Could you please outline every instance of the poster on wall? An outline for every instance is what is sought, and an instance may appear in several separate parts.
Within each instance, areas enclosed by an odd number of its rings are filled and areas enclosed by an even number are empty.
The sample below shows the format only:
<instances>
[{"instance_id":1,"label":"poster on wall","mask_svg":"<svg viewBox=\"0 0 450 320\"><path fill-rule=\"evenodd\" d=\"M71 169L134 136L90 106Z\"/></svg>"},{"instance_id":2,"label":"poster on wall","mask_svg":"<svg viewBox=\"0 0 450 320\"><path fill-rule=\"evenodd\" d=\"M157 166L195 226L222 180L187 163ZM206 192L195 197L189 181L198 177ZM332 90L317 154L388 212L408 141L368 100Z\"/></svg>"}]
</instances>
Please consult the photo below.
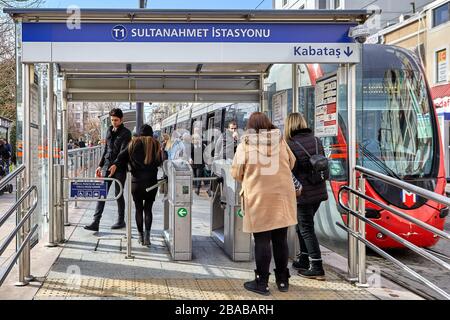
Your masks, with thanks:
<instances>
[{"instance_id":1,"label":"poster on wall","mask_svg":"<svg viewBox=\"0 0 450 320\"><path fill-rule=\"evenodd\" d=\"M315 91L315 136L320 137L328 137L337 136L338 132L338 121L337 98L337 76L335 75L317 80Z\"/></svg>"},{"instance_id":2,"label":"poster on wall","mask_svg":"<svg viewBox=\"0 0 450 320\"><path fill-rule=\"evenodd\" d=\"M275 126L280 127L284 125L284 119L286 119L287 115L287 103L288 95L287 90L283 90L273 95L272 100L272 121Z\"/></svg>"},{"instance_id":3,"label":"poster on wall","mask_svg":"<svg viewBox=\"0 0 450 320\"><path fill-rule=\"evenodd\" d=\"M447 82L447 51L448 50L444 49L437 52L437 82L439 83L443 82Z\"/></svg>"}]
</instances>

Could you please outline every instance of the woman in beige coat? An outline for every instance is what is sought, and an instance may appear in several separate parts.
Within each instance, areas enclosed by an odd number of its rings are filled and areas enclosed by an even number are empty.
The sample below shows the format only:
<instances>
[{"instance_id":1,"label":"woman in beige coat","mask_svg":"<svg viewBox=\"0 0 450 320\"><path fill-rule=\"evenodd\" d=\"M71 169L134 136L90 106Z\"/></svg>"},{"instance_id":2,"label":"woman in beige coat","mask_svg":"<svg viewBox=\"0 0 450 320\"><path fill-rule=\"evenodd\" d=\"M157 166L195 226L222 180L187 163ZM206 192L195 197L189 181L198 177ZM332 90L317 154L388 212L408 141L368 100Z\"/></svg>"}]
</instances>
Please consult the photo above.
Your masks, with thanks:
<instances>
[{"instance_id":1,"label":"woman in beige coat","mask_svg":"<svg viewBox=\"0 0 450 320\"><path fill-rule=\"evenodd\" d=\"M268 284L270 263L272 254L270 243L272 241L273 253L276 267L275 272L277 286L280 291L287 291L289 278L287 233L288 227L297 224L296 197L291 172L295 164L295 158L279 131L271 122L264 113L256 112L251 115L247 125L248 131L242 138L233 160L232 175L236 180L242 182L241 197L241 206L244 214L243 223L243 232L253 233L255 241L255 259L256 265L255 280L244 283L245 289L265 295L269 294Z\"/></svg>"}]
</instances>

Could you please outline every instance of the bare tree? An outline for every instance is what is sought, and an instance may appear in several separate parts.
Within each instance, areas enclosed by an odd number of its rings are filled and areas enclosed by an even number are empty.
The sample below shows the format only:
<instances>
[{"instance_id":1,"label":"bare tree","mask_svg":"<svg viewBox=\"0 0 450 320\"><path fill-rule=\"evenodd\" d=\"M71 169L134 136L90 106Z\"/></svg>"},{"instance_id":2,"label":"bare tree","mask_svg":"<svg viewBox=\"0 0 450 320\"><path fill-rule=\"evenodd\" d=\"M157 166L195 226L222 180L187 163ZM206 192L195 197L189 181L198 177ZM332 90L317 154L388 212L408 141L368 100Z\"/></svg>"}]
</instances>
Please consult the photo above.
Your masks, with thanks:
<instances>
[{"instance_id":1,"label":"bare tree","mask_svg":"<svg viewBox=\"0 0 450 320\"><path fill-rule=\"evenodd\" d=\"M15 148L16 126L15 128L16 118L16 72L15 49L15 28L13 20L7 15L3 13L3 9L9 7L39 7L45 0L0 0L0 115L13 120L13 126L11 130L11 143Z\"/></svg>"}]
</instances>

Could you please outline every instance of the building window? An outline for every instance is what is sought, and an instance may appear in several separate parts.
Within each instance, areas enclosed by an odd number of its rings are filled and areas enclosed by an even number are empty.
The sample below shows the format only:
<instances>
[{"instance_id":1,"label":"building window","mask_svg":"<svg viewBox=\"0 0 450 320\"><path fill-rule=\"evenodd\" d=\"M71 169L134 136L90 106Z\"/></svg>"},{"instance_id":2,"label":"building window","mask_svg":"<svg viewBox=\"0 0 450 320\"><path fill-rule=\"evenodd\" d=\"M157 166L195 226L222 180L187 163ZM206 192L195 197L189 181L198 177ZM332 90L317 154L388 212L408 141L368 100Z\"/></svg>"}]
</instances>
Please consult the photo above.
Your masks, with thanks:
<instances>
[{"instance_id":1,"label":"building window","mask_svg":"<svg viewBox=\"0 0 450 320\"><path fill-rule=\"evenodd\" d=\"M433 27L435 27L450 21L450 2L449 2L434 9L433 10Z\"/></svg>"},{"instance_id":2,"label":"building window","mask_svg":"<svg viewBox=\"0 0 450 320\"><path fill-rule=\"evenodd\" d=\"M447 82L447 49L443 49L436 52L436 83L438 83Z\"/></svg>"},{"instance_id":3,"label":"building window","mask_svg":"<svg viewBox=\"0 0 450 320\"><path fill-rule=\"evenodd\" d=\"M334 0L334 9L341 9L341 0Z\"/></svg>"},{"instance_id":4,"label":"building window","mask_svg":"<svg viewBox=\"0 0 450 320\"><path fill-rule=\"evenodd\" d=\"M319 10L323 9L327 9L327 4L328 0L318 0L318 8Z\"/></svg>"}]
</instances>

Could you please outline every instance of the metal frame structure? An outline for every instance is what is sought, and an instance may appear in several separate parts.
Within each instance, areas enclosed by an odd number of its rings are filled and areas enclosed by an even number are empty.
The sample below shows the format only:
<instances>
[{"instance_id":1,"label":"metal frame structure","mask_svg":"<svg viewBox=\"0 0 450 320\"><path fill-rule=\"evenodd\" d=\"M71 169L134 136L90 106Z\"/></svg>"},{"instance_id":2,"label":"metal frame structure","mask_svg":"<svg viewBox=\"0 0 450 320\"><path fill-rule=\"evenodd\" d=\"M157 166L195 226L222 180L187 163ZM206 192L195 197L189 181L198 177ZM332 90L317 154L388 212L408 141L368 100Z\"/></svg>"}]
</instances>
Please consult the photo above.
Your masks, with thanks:
<instances>
[{"instance_id":1,"label":"metal frame structure","mask_svg":"<svg viewBox=\"0 0 450 320\"><path fill-rule=\"evenodd\" d=\"M266 63L254 64L191 64L180 69L178 64L158 65L140 65L141 70L135 66L123 63L111 64L64 62L52 61L49 66L49 70L53 69L52 63L56 65L62 86L62 107L64 171L61 179L64 183L64 193L67 193L68 171L68 153L67 146L68 130L67 101L97 101L98 97L105 100L108 95L115 101L143 101L142 93L149 94L148 101L157 101L156 97L167 98L159 101L173 101L167 94L185 94L193 96L183 97L184 101L202 100L203 102L220 100L220 94L230 99L237 95L237 101L259 101L261 111L267 111L267 102L264 95L264 78L272 65ZM108 9L81 9L80 14L80 23L163 22L238 22L247 23L274 22L282 24L297 23L312 23L333 24L346 23L363 24L369 17L378 12L370 10L331 11L327 10L253 10L248 11L234 10L190 10ZM356 114L356 64L347 64L349 112L349 168L350 188L356 188L356 135L354 131ZM24 133L24 162L26 166L26 175L25 186L29 188L31 167L30 150L30 95L29 82L31 65L42 61L22 63L23 71ZM72 14L64 9L25 9L7 8L3 10L15 20L21 22L66 22ZM349 263L349 279L356 279L358 247L349 235L350 244ZM54 236L50 238L50 245L60 241L64 241L64 230L55 230L51 229ZM156 79L159 83L133 89L131 83L145 79L148 84ZM167 86L169 80L189 81L190 86ZM293 89L298 87L298 71L297 64L293 64ZM49 149L53 151L53 145L55 138L53 127L49 127ZM202 81L211 82L213 79L219 85L215 88L201 86ZM50 219L57 220L58 212L49 204ZM68 223L67 204L64 200L64 214L61 218ZM297 91L295 92L293 110L298 111ZM351 218L350 229L356 231L356 221ZM247 81L251 87L246 88L239 84L243 81ZM356 210L356 203L353 198L349 207ZM55 222L55 229L65 229ZM104 85L119 82L119 86ZM48 100L49 108L53 102L52 98ZM53 73L49 73L49 79L53 80ZM50 114L49 118L54 120L54 114ZM54 240L59 232L60 239Z\"/></svg>"}]
</instances>

